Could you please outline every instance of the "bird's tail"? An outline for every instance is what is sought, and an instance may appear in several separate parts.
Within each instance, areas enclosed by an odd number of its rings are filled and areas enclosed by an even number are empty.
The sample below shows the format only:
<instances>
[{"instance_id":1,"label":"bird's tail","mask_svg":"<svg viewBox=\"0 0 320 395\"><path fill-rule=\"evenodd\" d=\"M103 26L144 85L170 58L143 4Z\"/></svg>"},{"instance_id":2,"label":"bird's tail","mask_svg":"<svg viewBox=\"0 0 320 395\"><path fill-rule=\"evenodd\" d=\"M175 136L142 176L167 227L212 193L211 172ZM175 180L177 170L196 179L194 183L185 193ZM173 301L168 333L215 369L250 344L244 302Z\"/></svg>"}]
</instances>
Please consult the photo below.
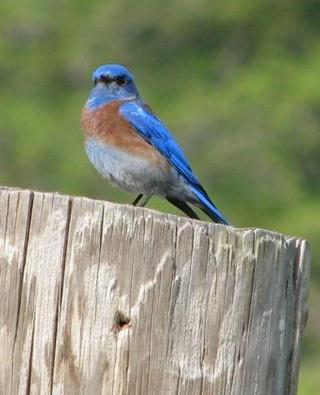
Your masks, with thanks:
<instances>
[{"instance_id":1,"label":"bird's tail","mask_svg":"<svg viewBox=\"0 0 320 395\"><path fill-rule=\"evenodd\" d=\"M223 224L227 225L229 224L228 222L220 212L211 200L207 194L194 188L192 188L193 192L197 198L200 209L206 213L214 222Z\"/></svg>"}]
</instances>

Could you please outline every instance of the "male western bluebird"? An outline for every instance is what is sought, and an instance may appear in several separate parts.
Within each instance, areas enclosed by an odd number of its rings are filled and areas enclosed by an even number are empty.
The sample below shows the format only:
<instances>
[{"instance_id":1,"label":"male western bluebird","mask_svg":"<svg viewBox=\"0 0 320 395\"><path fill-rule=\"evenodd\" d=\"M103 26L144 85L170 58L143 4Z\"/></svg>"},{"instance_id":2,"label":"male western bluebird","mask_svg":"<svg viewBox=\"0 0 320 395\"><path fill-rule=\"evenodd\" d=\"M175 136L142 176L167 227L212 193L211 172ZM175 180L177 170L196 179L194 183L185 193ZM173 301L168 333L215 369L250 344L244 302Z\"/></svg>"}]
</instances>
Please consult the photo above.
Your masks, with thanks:
<instances>
[{"instance_id":1,"label":"male western bluebird","mask_svg":"<svg viewBox=\"0 0 320 395\"><path fill-rule=\"evenodd\" d=\"M105 178L125 190L139 194L133 203L135 206L143 197L142 206L144 206L153 194L162 196L190 217L199 219L187 202L201 208L213 221L227 225L227 221L210 199L208 195L193 173L185 155L166 127L141 98L135 84L133 76L124 66L116 64L99 66L93 73L92 77L94 85L82 113L82 124L85 136L85 149L90 160L99 173Z\"/></svg>"}]
</instances>

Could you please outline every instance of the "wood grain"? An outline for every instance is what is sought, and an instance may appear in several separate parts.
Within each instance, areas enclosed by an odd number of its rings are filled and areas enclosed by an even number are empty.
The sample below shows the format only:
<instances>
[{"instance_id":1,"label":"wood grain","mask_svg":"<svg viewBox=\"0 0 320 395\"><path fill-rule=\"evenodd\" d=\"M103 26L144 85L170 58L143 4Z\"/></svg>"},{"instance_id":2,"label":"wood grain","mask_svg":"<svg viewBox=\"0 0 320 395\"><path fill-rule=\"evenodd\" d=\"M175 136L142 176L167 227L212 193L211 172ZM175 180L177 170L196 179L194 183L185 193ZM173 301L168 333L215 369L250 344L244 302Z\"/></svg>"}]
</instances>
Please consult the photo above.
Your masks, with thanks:
<instances>
[{"instance_id":1,"label":"wood grain","mask_svg":"<svg viewBox=\"0 0 320 395\"><path fill-rule=\"evenodd\" d=\"M144 209L81 198L4 188L0 190L0 367L0 394L178 394L182 395L201 394L296 394L301 342L307 314L307 301L310 271L310 254L306 241L258 229L238 229L181 218Z\"/></svg>"}]
</instances>

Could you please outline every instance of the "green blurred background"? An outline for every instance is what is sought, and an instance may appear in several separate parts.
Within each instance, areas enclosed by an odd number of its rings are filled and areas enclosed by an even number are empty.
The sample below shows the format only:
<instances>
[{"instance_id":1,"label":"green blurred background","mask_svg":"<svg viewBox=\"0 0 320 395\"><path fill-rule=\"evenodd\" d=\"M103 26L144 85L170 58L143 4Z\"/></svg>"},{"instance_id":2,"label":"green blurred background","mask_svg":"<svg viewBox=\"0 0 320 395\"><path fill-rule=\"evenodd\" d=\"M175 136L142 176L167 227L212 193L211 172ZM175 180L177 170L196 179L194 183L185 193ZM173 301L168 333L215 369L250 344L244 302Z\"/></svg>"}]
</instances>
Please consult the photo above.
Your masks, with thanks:
<instances>
[{"instance_id":1,"label":"green blurred background","mask_svg":"<svg viewBox=\"0 0 320 395\"><path fill-rule=\"evenodd\" d=\"M1 184L18 186L125 202L131 201L133 196L115 190L100 178L88 161L83 150L79 116L91 85L91 70L103 63L114 62L126 64L134 73L142 95L173 131L189 157L194 169L213 199L234 225L241 227L261 227L309 239L312 247L312 285L310 299L310 311L303 351L299 388L299 395L319 394L320 384L320 169L320 4L318 0L232 0L214 5L209 0L159 1L142 0L133 2L127 0L19 1L2 0L0 4L0 106L1 110L0 133L0 156ZM171 206L154 197L149 206L166 211L174 212Z\"/></svg>"}]
</instances>

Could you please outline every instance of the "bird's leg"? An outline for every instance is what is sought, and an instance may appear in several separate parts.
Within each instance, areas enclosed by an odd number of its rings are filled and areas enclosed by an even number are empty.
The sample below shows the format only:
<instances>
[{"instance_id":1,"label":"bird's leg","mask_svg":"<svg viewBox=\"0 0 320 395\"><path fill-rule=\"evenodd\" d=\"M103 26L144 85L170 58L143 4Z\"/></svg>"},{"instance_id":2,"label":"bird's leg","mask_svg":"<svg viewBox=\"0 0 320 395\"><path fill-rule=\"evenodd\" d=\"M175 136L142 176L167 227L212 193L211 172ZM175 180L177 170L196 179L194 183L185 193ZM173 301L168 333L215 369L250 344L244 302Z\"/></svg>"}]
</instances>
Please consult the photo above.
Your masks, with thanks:
<instances>
[{"instance_id":1,"label":"bird's leg","mask_svg":"<svg viewBox=\"0 0 320 395\"><path fill-rule=\"evenodd\" d=\"M138 204L138 203L143 196L143 194L139 194L132 203L133 206L137 206Z\"/></svg>"},{"instance_id":2,"label":"bird's leg","mask_svg":"<svg viewBox=\"0 0 320 395\"><path fill-rule=\"evenodd\" d=\"M152 196L154 194L150 193L152 194L145 195L143 199L142 200L141 204L140 202L140 207L145 207L145 206L149 200Z\"/></svg>"}]
</instances>

